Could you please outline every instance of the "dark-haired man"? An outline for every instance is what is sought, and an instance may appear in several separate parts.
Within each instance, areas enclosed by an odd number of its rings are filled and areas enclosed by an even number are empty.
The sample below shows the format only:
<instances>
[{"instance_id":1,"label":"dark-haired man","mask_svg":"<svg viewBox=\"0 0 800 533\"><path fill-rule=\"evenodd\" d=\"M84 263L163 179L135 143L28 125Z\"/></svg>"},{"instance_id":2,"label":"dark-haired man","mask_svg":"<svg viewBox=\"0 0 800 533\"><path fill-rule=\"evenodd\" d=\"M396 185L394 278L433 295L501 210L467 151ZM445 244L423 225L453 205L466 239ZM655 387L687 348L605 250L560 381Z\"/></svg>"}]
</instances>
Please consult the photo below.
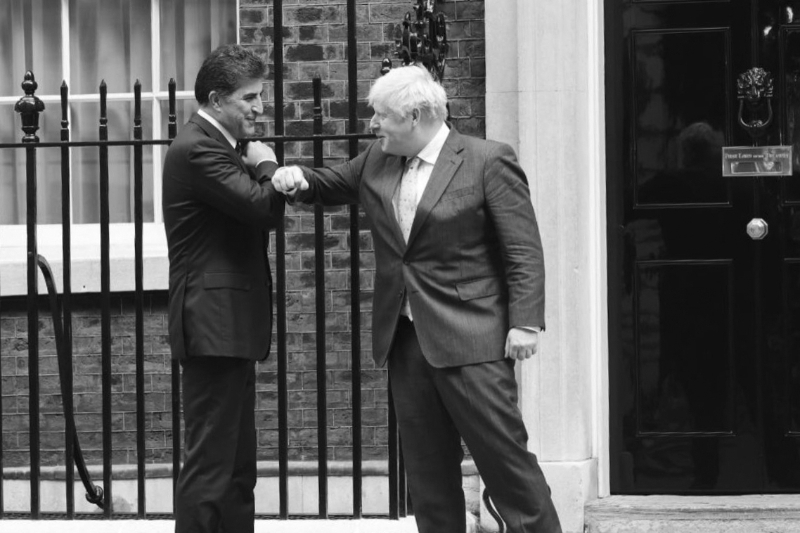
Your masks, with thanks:
<instances>
[{"instance_id":1,"label":"dark-haired man","mask_svg":"<svg viewBox=\"0 0 800 533\"><path fill-rule=\"evenodd\" d=\"M220 46L206 58L197 75L194 93L201 109L189 119L166 153L163 177L163 212L169 252L169 339L173 358L181 361L185 440L185 462L179 477L176 492L176 533L248 533L254 531L254 490L256 479L255 384L255 361L266 359L270 344L271 320L271 277L267 257L268 229L275 226L284 213L284 197L276 193L269 179L277 167L274 152L261 142L250 142L240 151L237 141L254 135L256 118L263 112L261 94L268 67L262 58L239 45Z\"/></svg>"}]
</instances>

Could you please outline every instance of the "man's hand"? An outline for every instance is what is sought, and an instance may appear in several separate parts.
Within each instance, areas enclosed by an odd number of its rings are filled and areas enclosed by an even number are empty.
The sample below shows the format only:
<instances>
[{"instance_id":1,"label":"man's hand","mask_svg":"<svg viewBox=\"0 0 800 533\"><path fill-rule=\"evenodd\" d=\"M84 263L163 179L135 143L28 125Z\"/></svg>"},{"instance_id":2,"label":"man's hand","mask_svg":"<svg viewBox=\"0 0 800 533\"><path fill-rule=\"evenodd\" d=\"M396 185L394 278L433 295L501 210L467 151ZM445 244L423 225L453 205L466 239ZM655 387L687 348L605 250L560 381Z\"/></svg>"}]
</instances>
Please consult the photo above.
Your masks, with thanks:
<instances>
[{"instance_id":1,"label":"man's hand","mask_svg":"<svg viewBox=\"0 0 800 533\"><path fill-rule=\"evenodd\" d=\"M505 357L514 359L523 360L527 359L536 354L538 350L539 332L518 327L510 328L505 345Z\"/></svg>"},{"instance_id":2,"label":"man's hand","mask_svg":"<svg viewBox=\"0 0 800 533\"><path fill-rule=\"evenodd\" d=\"M260 163L266 160L278 162L273 150L267 145L260 141L250 141L246 143L245 152L242 157L243 161L248 167L255 168Z\"/></svg>"},{"instance_id":3,"label":"man's hand","mask_svg":"<svg viewBox=\"0 0 800 533\"><path fill-rule=\"evenodd\" d=\"M305 178L301 169L296 166L280 167L275 173L271 180L274 187L279 192L292 197L298 190L307 190L309 185Z\"/></svg>"}]
</instances>

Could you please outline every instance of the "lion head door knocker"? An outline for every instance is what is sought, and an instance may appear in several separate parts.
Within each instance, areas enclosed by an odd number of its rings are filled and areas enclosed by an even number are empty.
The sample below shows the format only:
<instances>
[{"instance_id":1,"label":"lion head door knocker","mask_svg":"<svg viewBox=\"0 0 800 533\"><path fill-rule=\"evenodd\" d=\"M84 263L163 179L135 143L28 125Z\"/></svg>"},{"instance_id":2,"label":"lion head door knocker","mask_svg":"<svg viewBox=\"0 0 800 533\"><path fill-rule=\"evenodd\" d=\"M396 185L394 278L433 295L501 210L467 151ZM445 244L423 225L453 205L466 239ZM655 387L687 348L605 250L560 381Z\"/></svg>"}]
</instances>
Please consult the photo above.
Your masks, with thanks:
<instances>
[{"instance_id":1,"label":"lion head door knocker","mask_svg":"<svg viewBox=\"0 0 800 533\"><path fill-rule=\"evenodd\" d=\"M739 122L754 142L765 134L773 118L772 100L773 94L773 79L771 74L764 69L755 67L748 70L739 75L737 82L737 96L739 100L739 109L738 114ZM765 112L766 107L766 118L762 119Z\"/></svg>"}]
</instances>

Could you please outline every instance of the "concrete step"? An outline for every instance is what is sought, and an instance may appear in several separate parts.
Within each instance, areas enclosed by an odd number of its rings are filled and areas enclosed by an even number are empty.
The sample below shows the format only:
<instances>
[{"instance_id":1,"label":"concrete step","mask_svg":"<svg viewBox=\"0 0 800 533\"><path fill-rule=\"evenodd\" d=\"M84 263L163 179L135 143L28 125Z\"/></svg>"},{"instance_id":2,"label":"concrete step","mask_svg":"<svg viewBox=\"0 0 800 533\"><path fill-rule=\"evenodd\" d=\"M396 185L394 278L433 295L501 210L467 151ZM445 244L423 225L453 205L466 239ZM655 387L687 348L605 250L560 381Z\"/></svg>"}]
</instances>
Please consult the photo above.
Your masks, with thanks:
<instances>
[{"instance_id":1,"label":"concrete step","mask_svg":"<svg viewBox=\"0 0 800 533\"><path fill-rule=\"evenodd\" d=\"M612 496L587 503L585 510L586 533L800 533L800 495L693 496L658 496Z\"/></svg>"}]
</instances>

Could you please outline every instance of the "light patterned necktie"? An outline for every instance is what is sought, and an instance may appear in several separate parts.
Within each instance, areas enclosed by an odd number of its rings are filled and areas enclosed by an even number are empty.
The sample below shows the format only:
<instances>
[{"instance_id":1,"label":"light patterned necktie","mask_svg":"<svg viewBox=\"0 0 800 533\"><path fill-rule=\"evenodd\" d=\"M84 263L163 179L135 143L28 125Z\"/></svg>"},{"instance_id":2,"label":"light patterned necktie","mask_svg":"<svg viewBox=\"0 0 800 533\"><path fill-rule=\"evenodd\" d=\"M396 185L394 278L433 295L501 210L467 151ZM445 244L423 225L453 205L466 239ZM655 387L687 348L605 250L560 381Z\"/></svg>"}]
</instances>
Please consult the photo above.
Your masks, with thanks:
<instances>
[{"instance_id":1,"label":"light patterned necktie","mask_svg":"<svg viewBox=\"0 0 800 533\"><path fill-rule=\"evenodd\" d=\"M405 240L407 243L415 215L417 207L417 194L419 175L418 171L420 162L419 157L413 157L408 164L408 168L402 179L399 192L398 205L399 220L401 228Z\"/></svg>"}]
</instances>

